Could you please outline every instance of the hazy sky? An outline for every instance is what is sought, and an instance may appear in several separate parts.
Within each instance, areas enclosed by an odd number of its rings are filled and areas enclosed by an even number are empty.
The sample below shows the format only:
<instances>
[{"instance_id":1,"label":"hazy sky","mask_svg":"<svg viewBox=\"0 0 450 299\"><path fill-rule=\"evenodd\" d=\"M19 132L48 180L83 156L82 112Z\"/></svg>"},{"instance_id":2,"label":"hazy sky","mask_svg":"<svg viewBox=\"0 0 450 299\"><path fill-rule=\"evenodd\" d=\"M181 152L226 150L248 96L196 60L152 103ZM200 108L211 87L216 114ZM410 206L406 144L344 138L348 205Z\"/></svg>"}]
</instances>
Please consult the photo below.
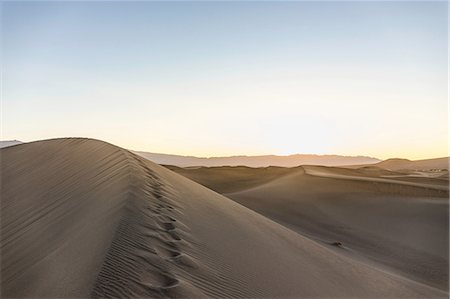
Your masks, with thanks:
<instances>
[{"instance_id":1,"label":"hazy sky","mask_svg":"<svg viewBox=\"0 0 450 299\"><path fill-rule=\"evenodd\" d=\"M336 153L349 155L360 154L385 158L399 156L414 159L447 155L448 8L446 2L235 2L224 3L188 2L71 2L2 2L2 139L17 139L25 141L56 137L79 136L98 138L127 148L156 152L205 156L248 154Z\"/></svg>"}]
</instances>

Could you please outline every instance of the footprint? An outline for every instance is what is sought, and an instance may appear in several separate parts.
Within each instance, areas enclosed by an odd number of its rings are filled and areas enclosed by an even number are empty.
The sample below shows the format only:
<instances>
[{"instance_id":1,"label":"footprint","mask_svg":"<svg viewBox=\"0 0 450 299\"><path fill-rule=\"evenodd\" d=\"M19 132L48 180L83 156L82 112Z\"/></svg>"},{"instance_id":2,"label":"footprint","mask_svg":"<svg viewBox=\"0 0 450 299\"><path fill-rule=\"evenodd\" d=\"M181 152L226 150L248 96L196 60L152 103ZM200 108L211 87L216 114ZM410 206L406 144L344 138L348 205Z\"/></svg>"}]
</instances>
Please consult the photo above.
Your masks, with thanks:
<instances>
[{"instance_id":1,"label":"footprint","mask_svg":"<svg viewBox=\"0 0 450 299\"><path fill-rule=\"evenodd\" d=\"M170 216L166 215L158 215L157 217L159 221L164 222L175 222L178 221L174 218Z\"/></svg>"},{"instance_id":2,"label":"footprint","mask_svg":"<svg viewBox=\"0 0 450 299\"><path fill-rule=\"evenodd\" d=\"M161 227L167 231L171 231L176 229L175 225L171 222L163 222L159 224L160 226Z\"/></svg>"},{"instance_id":3,"label":"footprint","mask_svg":"<svg viewBox=\"0 0 450 299\"><path fill-rule=\"evenodd\" d=\"M175 240L180 241L182 240L178 233L174 230L170 230L172 231L166 231L166 232L171 238Z\"/></svg>"},{"instance_id":4,"label":"footprint","mask_svg":"<svg viewBox=\"0 0 450 299\"><path fill-rule=\"evenodd\" d=\"M179 257L181 254L181 252L176 248L171 249L164 246L157 246L156 248L157 254L161 257L165 259L171 259Z\"/></svg>"},{"instance_id":5,"label":"footprint","mask_svg":"<svg viewBox=\"0 0 450 299\"><path fill-rule=\"evenodd\" d=\"M192 258L185 254L181 253L179 255L170 258L171 261L179 265L184 266L195 269L198 269L199 267L198 265Z\"/></svg>"},{"instance_id":6,"label":"footprint","mask_svg":"<svg viewBox=\"0 0 450 299\"><path fill-rule=\"evenodd\" d=\"M164 272L154 269L148 269L142 277L142 284L143 286L152 290L162 290L175 287L179 285L179 280L175 276L170 273Z\"/></svg>"}]
</instances>

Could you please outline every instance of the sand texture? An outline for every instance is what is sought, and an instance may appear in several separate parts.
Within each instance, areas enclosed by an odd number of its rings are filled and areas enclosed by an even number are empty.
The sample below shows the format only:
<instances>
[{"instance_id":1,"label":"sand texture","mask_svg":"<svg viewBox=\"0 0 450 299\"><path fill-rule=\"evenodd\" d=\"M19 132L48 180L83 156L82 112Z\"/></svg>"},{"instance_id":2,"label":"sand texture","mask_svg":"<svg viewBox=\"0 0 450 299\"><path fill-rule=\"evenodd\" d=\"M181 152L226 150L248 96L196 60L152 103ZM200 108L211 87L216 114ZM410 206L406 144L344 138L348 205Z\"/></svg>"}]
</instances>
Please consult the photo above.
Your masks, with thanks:
<instances>
[{"instance_id":1,"label":"sand texture","mask_svg":"<svg viewBox=\"0 0 450 299\"><path fill-rule=\"evenodd\" d=\"M371 166L354 169L314 166L305 166L294 168L286 168L282 177L267 181L268 174L262 175L259 184L254 175L264 170L248 168L244 169L234 168L234 173L229 174L230 169L214 169L216 176L211 176L211 169L205 168L174 170L210 188L223 193L228 197L289 228L332 249L338 253L385 271L443 290L448 292L448 235L448 176L444 177L444 173L426 172L422 173L396 172ZM240 185L233 183L234 178L252 178L252 185L248 188L230 192L223 192L230 185ZM334 242L340 242L342 246L334 246Z\"/></svg>"},{"instance_id":2,"label":"sand texture","mask_svg":"<svg viewBox=\"0 0 450 299\"><path fill-rule=\"evenodd\" d=\"M445 191L405 185L391 187L392 198L377 198L381 182L375 184L364 181L352 181L350 193L354 195L338 205L342 184L349 184L349 180L308 175L303 168L247 189L242 188L229 196L256 210L251 210L211 190L128 151L104 142L88 139L56 139L13 146L1 150L1 278L3 298L16 297L55 298L72 297L115 298L119 297L160 298L274 298L333 297L424 298L448 296L443 281L448 274L436 265L448 261L442 244L448 234L441 222L447 218L440 212L446 208ZM390 250L386 259L397 259L400 264L406 263L389 241L405 250L406 261L419 261L415 272L378 259L385 250ZM328 245L335 237L334 226L347 233L339 236L344 248ZM423 275L424 265L432 265L430 276ZM385 209L385 217L380 220L376 209ZM364 199L367 205L359 202L360 194L371 195ZM366 246L372 254L368 259L364 254ZM319 183L324 180L330 181L326 189ZM300 195L309 193L311 197L303 200ZM255 198L262 202L252 207ZM388 207L377 203L383 200Z\"/></svg>"}]
</instances>

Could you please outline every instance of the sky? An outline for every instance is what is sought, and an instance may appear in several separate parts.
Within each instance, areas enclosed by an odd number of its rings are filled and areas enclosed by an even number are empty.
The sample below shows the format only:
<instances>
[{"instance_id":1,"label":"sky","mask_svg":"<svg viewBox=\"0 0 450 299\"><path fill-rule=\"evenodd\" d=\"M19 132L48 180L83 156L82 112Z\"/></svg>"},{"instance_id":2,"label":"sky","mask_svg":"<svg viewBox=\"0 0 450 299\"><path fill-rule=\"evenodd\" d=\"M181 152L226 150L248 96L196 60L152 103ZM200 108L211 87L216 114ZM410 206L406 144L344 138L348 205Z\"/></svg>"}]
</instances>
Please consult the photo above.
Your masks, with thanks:
<instances>
[{"instance_id":1,"label":"sky","mask_svg":"<svg viewBox=\"0 0 450 299\"><path fill-rule=\"evenodd\" d=\"M319 154L366 155L384 159L394 157L414 159L448 156L448 2L270 2L1 2L2 122L1 139L28 141L60 137L89 137L104 140L129 149L163 153L202 156L215 156L272 154L285 155L298 153Z\"/></svg>"}]
</instances>

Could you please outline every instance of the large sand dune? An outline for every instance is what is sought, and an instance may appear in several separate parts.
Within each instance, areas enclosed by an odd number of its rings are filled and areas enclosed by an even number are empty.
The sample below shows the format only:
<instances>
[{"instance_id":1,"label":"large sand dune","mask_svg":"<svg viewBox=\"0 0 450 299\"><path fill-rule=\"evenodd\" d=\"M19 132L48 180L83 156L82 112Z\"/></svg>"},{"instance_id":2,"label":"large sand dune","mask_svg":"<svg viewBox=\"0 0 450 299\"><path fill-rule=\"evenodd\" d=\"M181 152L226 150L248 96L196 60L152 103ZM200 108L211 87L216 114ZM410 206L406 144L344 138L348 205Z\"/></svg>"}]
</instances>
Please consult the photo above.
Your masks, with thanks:
<instances>
[{"instance_id":1,"label":"large sand dune","mask_svg":"<svg viewBox=\"0 0 450 299\"><path fill-rule=\"evenodd\" d=\"M1 150L2 175L1 222L2 297L192 297L291 298L310 297L446 297L445 292L375 268L317 243L161 166L156 165L125 150L100 141L84 139L59 139L19 145Z\"/></svg>"}]
</instances>

